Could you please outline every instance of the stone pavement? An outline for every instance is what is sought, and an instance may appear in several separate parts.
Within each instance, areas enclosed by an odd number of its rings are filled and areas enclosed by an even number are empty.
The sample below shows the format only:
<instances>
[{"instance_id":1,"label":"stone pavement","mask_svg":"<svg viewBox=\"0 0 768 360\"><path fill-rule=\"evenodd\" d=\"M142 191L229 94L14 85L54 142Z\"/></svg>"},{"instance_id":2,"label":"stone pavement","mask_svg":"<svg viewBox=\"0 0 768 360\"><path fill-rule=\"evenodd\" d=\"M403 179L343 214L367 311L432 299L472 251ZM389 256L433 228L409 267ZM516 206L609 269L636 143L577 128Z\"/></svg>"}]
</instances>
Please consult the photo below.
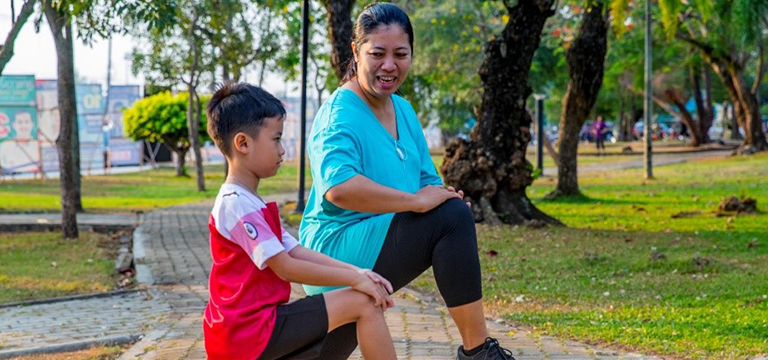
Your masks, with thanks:
<instances>
[{"instance_id":1,"label":"stone pavement","mask_svg":"<svg viewBox=\"0 0 768 360\"><path fill-rule=\"evenodd\" d=\"M202 313L207 301L207 280L211 263L208 246L207 218L213 202L208 202L184 205L154 211L144 216L141 226L137 229L134 254L136 258L138 275L142 281L154 282L153 289L158 295L158 299L169 307L169 312L150 324L145 336L118 359L205 359L202 329ZM424 360L431 359L453 359L460 340L458 331L443 307L414 291L405 289L395 295L396 307L387 311L386 316L400 359ZM530 332L488 321L493 336L497 337L503 345L513 351L517 359L651 359L640 355L598 349L587 345L537 335ZM300 287L294 286L294 296L301 296ZM351 359L360 360L361 356L357 351ZM290 197L273 197L269 200L284 200Z\"/></svg>"},{"instance_id":2,"label":"stone pavement","mask_svg":"<svg viewBox=\"0 0 768 360\"><path fill-rule=\"evenodd\" d=\"M144 326L161 318L170 311L168 305L160 301L153 301L152 296L149 292L140 290L120 293L113 296L105 296L25 306L7 307L0 308L0 359L46 348L53 352L80 349L96 343L123 343L134 341L147 330Z\"/></svg>"}]
</instances>

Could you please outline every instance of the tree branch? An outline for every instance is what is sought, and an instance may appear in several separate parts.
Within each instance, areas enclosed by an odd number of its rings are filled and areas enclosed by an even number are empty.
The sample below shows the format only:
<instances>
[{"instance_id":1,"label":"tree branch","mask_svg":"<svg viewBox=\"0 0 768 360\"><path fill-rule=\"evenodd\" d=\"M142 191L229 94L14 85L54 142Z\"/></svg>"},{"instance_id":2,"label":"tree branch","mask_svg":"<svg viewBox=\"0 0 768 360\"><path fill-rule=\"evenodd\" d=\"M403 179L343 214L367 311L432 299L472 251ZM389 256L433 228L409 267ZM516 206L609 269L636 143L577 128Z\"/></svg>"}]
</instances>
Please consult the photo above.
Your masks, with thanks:
<instances>
[{"instance_id":1,"label":"tree branch","mask_svg":"<svg viewBox=\"0 0 768 360\"><path fill-rule=\"evenodd\" d=\"M19 14L12 27L8 35L4 44L0 49L0 74L2 74L4 68L11 59L14 53L14 47L15 41L22 27L34 11L34 5L37 0L27 0L22 7Z\"/></svg>"},{"instance_id":2,"label":"tree branch","mask_svg":"<svg viewBox=\"0 0 768 360\"><path fill-rule=\"evenodd\" d=\"M715 49L710 45L697 40L690 37L678 31L675 35L676 38L685 42L697 48L706 54L706 55L711 57Z\"/></svg>"}]
</instances>

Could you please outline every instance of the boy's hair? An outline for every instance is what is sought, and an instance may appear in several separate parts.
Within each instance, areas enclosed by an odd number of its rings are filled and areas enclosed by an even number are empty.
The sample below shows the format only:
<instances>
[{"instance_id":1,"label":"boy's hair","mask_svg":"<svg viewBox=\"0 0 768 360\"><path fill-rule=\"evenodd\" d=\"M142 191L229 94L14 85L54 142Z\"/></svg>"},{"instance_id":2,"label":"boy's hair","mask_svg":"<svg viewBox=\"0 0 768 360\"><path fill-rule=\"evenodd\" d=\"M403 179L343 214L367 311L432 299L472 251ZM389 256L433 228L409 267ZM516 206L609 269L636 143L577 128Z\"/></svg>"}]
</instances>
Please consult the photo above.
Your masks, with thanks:
<instances>
[{"instance_id":1,"label":"boy's hair","mask_svg":"<svg viewBox=\"0 0 768 360\"><path fill-rule=\"evenodd\" d=\"M207 132L225 156L231 156L231 141L238 132L244 132L256 137L266 118L278 116L284 118L286 113L285 109L280 101L262 88L246 83L230 83L222 86L215 92L210 100L206 110L207 116Z\"/></svg>"}]
</instances>

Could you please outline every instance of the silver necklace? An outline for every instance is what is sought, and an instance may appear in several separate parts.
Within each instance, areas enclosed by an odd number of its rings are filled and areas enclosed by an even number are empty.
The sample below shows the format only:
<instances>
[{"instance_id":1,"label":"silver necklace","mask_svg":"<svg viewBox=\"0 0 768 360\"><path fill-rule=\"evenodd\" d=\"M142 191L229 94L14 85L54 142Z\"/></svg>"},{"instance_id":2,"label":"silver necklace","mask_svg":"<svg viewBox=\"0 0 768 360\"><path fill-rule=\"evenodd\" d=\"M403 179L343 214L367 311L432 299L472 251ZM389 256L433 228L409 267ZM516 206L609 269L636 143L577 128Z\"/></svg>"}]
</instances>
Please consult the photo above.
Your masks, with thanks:
<instances>
[{"instance_id":1,"label":"silver necklace","mask_svg":"<svg viewBox=\"0 0 768 360\"><path fill-rule=\"evenodd\" d=\"M246 184L242 181L232 176L228 176L226 180L230 181L249 192L262 202L266 204L266 202L254 191Z\"/></svg>"}]
</instances>

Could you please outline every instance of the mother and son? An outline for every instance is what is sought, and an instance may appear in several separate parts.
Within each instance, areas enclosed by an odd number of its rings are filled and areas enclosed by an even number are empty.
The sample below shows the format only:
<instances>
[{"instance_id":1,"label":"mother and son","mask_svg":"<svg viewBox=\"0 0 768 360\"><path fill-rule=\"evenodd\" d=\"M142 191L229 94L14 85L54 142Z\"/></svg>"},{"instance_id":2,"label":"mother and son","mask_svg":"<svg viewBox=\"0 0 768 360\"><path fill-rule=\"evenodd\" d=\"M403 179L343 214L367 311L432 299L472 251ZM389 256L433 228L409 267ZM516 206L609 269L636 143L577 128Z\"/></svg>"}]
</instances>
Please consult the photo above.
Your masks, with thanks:
<instances>
[{"instance_id":1,"label":"mother and son","mask_svg":"<svg viewBox=\"0 0 768 360\"><path fill-rule=\"evenodd\" d=\"M432 266L438 287L464 343L457 350L457 359L512 359L511 353L488 336L482 304L481 275L473 216L460 191L443 186L431 159L417 116L409 102L395 94L407 75L413 59L413 29L406 12L392 4L378 3L367 6L355 23L351 45L353 53L343 85L327 99L317 113L308 143L313 183L301 225L299 242L281 227L276 204L265 202L258 194L259 182L276 174L285 152L281 144L285 109L275 97L260 88L244 83L223 85L213 96L207 108L209 134L230 163L228 176L218 193L209 221L211 251L213 260L209 283L210 295L203 322L206 351L209 359L347 359L359 344L365 360L393 360L397 358L383 312L394 305L389 296ZM307 297L289 303L291 282L304 284Z\"/></svg>"}]
</instances>

